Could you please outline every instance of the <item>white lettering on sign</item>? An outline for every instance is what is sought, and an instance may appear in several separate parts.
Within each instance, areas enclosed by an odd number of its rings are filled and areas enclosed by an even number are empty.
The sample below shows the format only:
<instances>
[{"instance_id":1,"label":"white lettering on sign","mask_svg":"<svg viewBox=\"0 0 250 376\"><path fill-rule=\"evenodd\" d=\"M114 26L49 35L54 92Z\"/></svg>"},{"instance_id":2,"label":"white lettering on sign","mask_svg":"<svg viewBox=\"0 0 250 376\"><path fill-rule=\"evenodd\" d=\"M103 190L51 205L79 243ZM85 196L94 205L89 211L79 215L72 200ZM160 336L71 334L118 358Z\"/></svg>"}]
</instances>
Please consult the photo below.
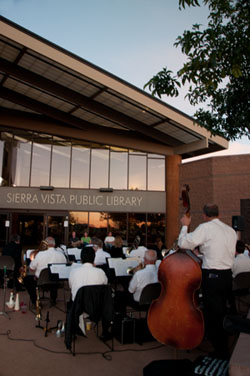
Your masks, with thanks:
<instances>
[{"instance_id":1,"label":"white lettering on sign","mask_svg":"<svg viewBox=\"0 0 250 376\"><path fill-rule=\"evenodd\" d=\"M103 196L99 195L98 196L84 195L75 195L71 194L70 197L69 202L70 200L70 204L74 204L78 206L82 205L86 205L93 206L93 205L102 206L103 204Z\"/></svg>"},{"instance_id":2,"label":"white lettering on sign","mask_svg":"<svg viewBox=\"0 0 250 376\"><path fill-rule=\"evenodd\" d=\"M123 207L141 207L143 196L132 196L112 195L102 196L104 195L74 194L46 193L32 193L16 192L12 193L8 192L6 195L6 202L9 204L17 204L21 205L26 204L51 205L69 205L81 207L86 206L96 206Z\"/></svg>"},{"instance_id":3,"label":"white lettering on sign","mask_svg":"<svg viewBox=\"0 0 250 376\"><path fill-rule=\"evenodd\" d=\"M109 206L131 206L131 207L135 206L139 206L141 205L142 197L130 196L132 197L116 196L107 196L106 199L106 204Z\"/></svg>"},{"instance_id":4,"label":"white lettering on sign","mask_svg":"<svg viewBox=\"0 0 250 376\"><path fill-rule=\"evenodd\" d=\"M39 201L37 195L38 194L24 193L8 193L7 196L7 203L11 203L22 204L22 203L26 204L30 204L39 203Z\"/></svg>"},{"instance_id":5,"label":"white lettering on sign","mask_svg":"<svg viewBox=\"0 0 250 376\"><path fill-rule=\"evenodd\" d=\"M41 194L41 198L43 203L46 204L52 205L59 204L67 204L67 202L65 196L61 194Z\"/></svg>"}]
</instances>

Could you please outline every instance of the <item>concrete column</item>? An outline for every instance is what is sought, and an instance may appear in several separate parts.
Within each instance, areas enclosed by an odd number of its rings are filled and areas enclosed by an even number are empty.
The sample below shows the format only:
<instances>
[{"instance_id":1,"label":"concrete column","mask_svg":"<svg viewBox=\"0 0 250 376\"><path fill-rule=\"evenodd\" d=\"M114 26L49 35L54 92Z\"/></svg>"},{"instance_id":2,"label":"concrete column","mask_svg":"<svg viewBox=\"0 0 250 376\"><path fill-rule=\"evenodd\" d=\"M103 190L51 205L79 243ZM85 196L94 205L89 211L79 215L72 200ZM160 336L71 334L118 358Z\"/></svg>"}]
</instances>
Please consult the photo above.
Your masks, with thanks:
<instances>
[{"instance_id":1,"label":"concrete column","mask_svg":"<svg viewBox=\"0 0 250 376\"><path fill-rule=\"evenodd\" d=\"M179 167L181 163L181 155L175 155L173 156L166 156L166 217L166 228L165 232L166 246L169 248L173 243L177 237L179 233L180 226L179 219L180 198L179 173Z\"/></svg>"}]
</instances>

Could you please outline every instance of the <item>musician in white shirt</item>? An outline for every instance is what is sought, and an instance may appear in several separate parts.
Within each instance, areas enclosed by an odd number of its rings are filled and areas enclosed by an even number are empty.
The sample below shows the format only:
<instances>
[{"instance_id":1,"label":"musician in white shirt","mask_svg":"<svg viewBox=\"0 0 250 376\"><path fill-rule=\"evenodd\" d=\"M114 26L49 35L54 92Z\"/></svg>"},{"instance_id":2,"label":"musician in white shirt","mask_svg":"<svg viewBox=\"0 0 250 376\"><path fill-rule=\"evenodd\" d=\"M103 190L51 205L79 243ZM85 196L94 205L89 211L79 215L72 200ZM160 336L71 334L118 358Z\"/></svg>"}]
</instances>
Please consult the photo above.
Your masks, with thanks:
<instances>
[{"instance_id":1,"label":"musician in white shirt","mask_svg":"<svg viewBox=\"0 0 250 376\"><path fill-rule=\"evenodd\" d=\"M236 232L229 226L218 220L219 212L218 206L213 204L206 204L203 209L203 218L206 222L201 224L192 232L188 233L188 228L191 222L191 217L184 215L181 219L182 228L179 235L178 244L179 248L192 249L199 246L199 252L203 255L202 270L202 287L205 323L208 337L213 345L215 350L214 355L224 359L229 357L227 341L227 335L223 328L223 321L224 317L227 312L227 302L231 299L232 289L232 269L237 238Z\"/></svg>"},{"instance_id":2,"label":"musician in white shirt","mask_svg":"<svg viewBox=\"0 0 250 376\"><path fill-rule=\"evenodd\" d=\"M95 257L94 264L97 265L103 265L107 264L107 263L106 259L110 257L111 257L110 253L104 251L102 247L103 247L103 243L101 239L95 238L92 239L93 245L93 247L95 251Z\"/></svg>"},{"instance_id":3,"label":"musician in white shirt","mask_svg":"<svg viewBox=\"0 0 250 376\"><path fill-rule=\"evenodd\" d=\"M245 249L245 245L242 241L238 240L236 245L236 249L234 261L232 269L233 275L234 279L238 273L239 274L243 272L250 272L250 257L244 253Z\"/></svg>"},{"instance_id":4,"label":"musician in white shirt","mask_svg":"<svg viewBox=\"0 0 250 376\"><path fill-rule=\"evenodd\" d=\"M92 285L106 285L108 282L106 275L103 270L94 266L93 264L95 257L95 252L92 246L87 246L82 249L81 255L82 265L77 267L71 268L69 276L69 286L71 289L72 300L74 300L78 290L83 286Z\"/></svg>"},{"instance_id":5,"label":"musician in white shirt","mask_svg":"<svg viewBox=\"0 0 250 376\"><path fill-rule=\"evenodd\" d=\"M129 284L129 286L128 291L133 294L133 297L134 301L139 302L141 294L142 291L145 286L151 283L155 283L158 282L158 269L156 265L155 264L157 259L157 255L156 251L152 250L147 250L144 255L144 268L140 270L136 271L136 272L133 276Z\"/></svg>"}]
</instances>

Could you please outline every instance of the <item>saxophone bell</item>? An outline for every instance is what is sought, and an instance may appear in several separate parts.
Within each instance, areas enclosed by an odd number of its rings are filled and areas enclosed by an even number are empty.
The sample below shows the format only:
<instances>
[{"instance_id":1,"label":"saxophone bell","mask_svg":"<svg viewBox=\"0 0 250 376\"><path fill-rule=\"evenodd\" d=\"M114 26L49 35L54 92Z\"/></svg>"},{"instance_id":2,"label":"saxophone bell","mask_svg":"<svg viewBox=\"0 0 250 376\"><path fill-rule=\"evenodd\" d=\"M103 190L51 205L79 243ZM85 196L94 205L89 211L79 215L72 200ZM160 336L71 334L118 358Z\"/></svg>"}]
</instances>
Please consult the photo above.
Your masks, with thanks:
<instances>
[{"instance_id":1,"label":"saxophone bell","mask_svg":"<svg viewBox=\"0 0 250 376\"><path fill-rule=\"evenodd\" d=\"M24 278L26 277L27 273L27 265L25 264L21 269L20 276L19 274L18 281L21 285L22 284L24 283Z\"/></svg>"},{"instance_id":2,"label":"saxophone bell","mask_svg":"<svg viewBox=\"0 0 250 376\"><path fill-rule=\"evenodd\" d=\"M132 267L128 267L126 272L128 273L126 274L133 275L139 270L143 269L145 267L143 263L142 262L137 265L138 266Z\"/></svg>"}]
</instances>

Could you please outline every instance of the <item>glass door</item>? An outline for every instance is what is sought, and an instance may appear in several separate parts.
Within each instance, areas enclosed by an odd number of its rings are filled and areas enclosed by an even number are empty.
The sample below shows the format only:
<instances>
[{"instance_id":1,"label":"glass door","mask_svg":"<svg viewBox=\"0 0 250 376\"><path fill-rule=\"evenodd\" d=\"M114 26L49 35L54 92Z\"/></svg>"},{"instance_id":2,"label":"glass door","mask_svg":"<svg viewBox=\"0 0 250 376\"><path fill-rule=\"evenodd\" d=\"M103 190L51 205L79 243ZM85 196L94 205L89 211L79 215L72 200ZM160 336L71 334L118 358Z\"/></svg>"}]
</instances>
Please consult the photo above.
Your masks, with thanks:
<instances>
[{"instance_id":1,"label":"glass door","mask_svg":"<svg viewBox=\"0 0 250 376\"><path fill-rule=\"evenodd\" d=\"M32 249L36 249L44 238L44 218L43 214L32 213L28 214L18 213L12 213L11 218L11 234L15 233L19 234L21 238L21 242L23 250Z\"/></svg>"},{"instance_id":2,"label":"glass door","mask_svg":"<svg viewBox=\"0 0 250 376\"><path fill-rule=\"evenodd\" d=\"M66 215L49 215L49 213L46 217L46 237L51 236L55 238L58 243L67 245L67 240L68 227L65 226L66 219Z\"/></svg>"},{"instance_id":3,"label":"glass door","mask_svg":"<svg viewBox=\"0 0 250 376\"><path fill-rule=\"evenodd\" d=\"M8 241L9 226L9 222L8 219L7 214L0 214L0 250L1 252L3 248Z\"/></svg>"}]
</instances>

